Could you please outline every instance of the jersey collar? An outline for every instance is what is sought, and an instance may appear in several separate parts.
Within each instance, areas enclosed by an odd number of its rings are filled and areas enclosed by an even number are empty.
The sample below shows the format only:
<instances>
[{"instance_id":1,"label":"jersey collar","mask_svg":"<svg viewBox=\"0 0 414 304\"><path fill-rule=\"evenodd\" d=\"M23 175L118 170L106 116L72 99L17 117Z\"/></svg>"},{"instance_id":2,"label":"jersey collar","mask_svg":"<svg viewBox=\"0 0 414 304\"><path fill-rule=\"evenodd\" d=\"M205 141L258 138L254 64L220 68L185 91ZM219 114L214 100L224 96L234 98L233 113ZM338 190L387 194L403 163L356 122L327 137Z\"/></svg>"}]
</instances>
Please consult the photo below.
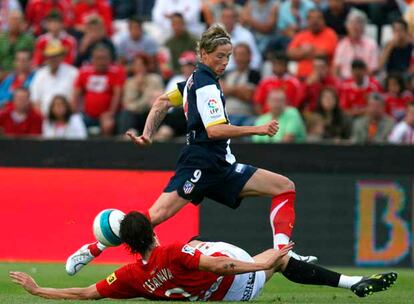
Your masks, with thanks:
<instances>
[{"instance_id":1,"label":"jersey collar","mask_svg":"<svg viewBox=\"0 0 414 304\"><path fill-rule=\"evenodd\" d=\"M197 67L200 71L204 70L208 73L212 75L214 78L214 79L218 80L219 78L219 76L214 73L213 70L212 70L206 65L202 63L199 63L198 62Z\"/></svg>"}]
</instances>

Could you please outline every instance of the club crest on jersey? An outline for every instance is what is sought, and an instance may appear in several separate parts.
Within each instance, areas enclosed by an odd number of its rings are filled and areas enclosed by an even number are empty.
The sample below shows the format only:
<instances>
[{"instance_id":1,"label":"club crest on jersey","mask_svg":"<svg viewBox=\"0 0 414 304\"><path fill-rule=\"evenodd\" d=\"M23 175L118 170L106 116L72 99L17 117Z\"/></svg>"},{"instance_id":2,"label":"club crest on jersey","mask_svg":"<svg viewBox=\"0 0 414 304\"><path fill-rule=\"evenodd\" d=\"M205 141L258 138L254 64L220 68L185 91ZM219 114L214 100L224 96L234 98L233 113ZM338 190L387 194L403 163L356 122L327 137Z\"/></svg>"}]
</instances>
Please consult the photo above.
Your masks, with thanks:
<instances>
[{"instance_id":1,"label":"club crest on jersey","mask_svg":"<svg viewBox=\"0 0 414 304\"><path fill-rule=\"evenodd\" d=\"M191 182L190 181L186 181L183 187L183 190L185 194L190 194L193 190L195 185Z\"/></svg>"},{"instance_id":2,"label":"club crest on jersey","mask_svg":"<svg viewBox=\"0 0 414 304\"><path fill-rule=\"evenodd\" d=\"M106 279L107 283L110 285L116 281L117 279L116 275L114 274L116 273L113 273L109 275Z\"/></svg>"},{"instance_id":3,"label":"club crest on jersey","mask_svg":"<svg viewBox=\"0 0 414 304\"><path fill-rule=\"evenodd\" d=\"M246 165L242 164L237 164L235 170L235 172L239 173L243 173L245 171L246 167Z\"/></svg>"},{"instance_id":4,"label":"club crest on jersey","mask_svg":"<svg viewBox=\"0 0 414 304\"><path fill-rule=\"evenodd\" d=\"M216 114L220 111L218 103L215 99L211 99L208 101L209 113L212 115Z\"/></svg>"},{"instance_id":5,"label":"club crest on jersey","mask_svg":"<svg viewBox=\"0 0 414 304\"><path fill-rule=\"evenodd\" d=\"M182 252L190 255L193 256L195 255L195 249L192 247L188 245L184 245L183 249L182 247Z\"/></svg>"}]
</instances>

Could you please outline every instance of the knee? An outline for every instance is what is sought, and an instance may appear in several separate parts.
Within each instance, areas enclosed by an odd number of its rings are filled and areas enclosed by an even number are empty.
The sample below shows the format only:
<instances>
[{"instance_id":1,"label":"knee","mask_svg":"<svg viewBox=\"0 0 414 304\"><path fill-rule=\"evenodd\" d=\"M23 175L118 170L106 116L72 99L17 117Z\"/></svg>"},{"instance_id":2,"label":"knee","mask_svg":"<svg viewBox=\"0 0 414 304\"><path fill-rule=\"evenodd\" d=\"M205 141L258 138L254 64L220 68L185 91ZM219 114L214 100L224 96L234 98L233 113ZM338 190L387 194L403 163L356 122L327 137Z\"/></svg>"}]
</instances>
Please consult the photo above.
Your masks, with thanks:
<instances>
[{"instance_id":1,"label":"knee","mask_svg":"<svg viewBox=\"0 0 414 304\"><path fill-rule=\"evenodd\" d=\"M151 224L154 226L160 224L165 221L171 216L169 211L167 208L159 207L161 208L152 209L152 207L149 211L149 213L151 220Z\"/></svg>"},{"instance_id":2,"label":"knee","mask_svg":"<svg viewBox=\"0 0 414 304\"><path fill-rule=\"evenodd\" d=\"M293 181L288 178L286 178L282 181L281 186L281 192L290 191L295 190L295 185Z\"/></svg>"}]
</instances>

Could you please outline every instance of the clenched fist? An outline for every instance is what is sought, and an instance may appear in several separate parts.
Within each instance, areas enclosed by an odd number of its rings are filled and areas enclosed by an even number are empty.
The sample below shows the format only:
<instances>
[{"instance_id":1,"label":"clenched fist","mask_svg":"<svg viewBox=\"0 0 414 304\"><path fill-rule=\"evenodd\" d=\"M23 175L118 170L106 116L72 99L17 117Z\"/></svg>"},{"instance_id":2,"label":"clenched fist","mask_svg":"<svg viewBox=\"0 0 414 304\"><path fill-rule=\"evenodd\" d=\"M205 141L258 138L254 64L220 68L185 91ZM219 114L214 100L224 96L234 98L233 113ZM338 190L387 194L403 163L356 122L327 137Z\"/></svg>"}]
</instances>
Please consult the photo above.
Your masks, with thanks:
<instances>
[{"instance_id":1,"label":"clenched fist","mask_svg":"<svg viewBox=\"0 0 414 304\"><path fill-rule=\"evenodd\" d=\"M278 122L276 120L272 120L264 125L258 126L258 135L263 135L274 136L277 132L279 128Z\"/></svg>"}]
</instances>

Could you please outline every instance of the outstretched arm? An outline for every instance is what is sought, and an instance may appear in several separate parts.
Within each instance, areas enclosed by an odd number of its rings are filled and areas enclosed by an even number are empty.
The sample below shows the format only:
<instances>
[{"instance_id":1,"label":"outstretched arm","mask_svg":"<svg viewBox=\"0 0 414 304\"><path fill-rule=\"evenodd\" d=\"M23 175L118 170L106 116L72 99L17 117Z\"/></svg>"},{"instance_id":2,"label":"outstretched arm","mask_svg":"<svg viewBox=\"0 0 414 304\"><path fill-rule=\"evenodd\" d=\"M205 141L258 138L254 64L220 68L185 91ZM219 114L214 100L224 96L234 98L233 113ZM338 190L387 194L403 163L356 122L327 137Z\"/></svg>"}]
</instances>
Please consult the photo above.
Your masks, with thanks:
<instances>
[{"instance_id":1,"label":"outstretched arm","mask_svg":"<svg viewBox=\"0 0 414 304\"><path fill-rule=\"evenodd\" d=\"M209 139L223 139L240 137L244 136L259 135L263 135L274 136L277 132L279 128L278 123L274 120L270 121L270 122L260 126L235 126L227 124L219 124L208 127L206 129Z\"/></svg>"},{"instance_id":2,"label":"outstretched arm","mask_svg":"<svg viewBox=\"0 0 414 304\"><path fill-rule=\"evenodd\" d=\"M284 247L280 250L270 250L271 252L267 252L269 258L264 262L245 262L227 257L223 256L218 257L203 255L200 256L199 270L206 271L212 272L219 275L233 275L264 270L269 270L274 268L280 264L280 260L293 248L293 243L289 243L288 245Z\"/></svg>"},{"instance_id":3,"label":"outstretched arm","mask_svg":"<svg viewBox=\"0 0 414 304\"><path fill-rule=\"evenodd\" d=\"M63 299L82 300L101 299L102 297L98 292L96 288L96 283L90 286L85 288L45 288L38 286L34 279L26 273L20 272L15 272L11 271L9 274L10 279L15 283L20 285L30 294L44 298L51 299Z\"/></svg>"},{"instance_id":4,"label":"outstretched arm","mask_svg":"<svg viewBox=\"0 0 414 304\"><path fill-rule=\"evenodd\" d=\"M152 139L157 130L161 123L164 119L169 109L172 105L169 98L167 94L163 94L157 98L152 107L146 121L143 133L141 136L136 136L131 132L127 132L127 134L136 144L141 145L148 145L152 143Z\"/></svg>"}]
</instances>

